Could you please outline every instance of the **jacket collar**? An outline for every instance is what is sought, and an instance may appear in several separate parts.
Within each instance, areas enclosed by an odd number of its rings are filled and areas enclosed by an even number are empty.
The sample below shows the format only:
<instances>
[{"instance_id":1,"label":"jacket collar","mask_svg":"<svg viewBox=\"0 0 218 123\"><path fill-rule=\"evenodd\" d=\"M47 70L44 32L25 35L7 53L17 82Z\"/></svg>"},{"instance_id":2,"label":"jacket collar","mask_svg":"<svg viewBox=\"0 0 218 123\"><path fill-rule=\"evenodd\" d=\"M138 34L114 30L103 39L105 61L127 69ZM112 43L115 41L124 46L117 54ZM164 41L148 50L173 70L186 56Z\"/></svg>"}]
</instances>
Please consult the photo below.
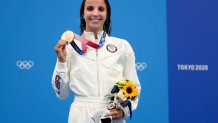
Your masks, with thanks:
<instances>
[{"instance_id":1,"label":"jacket collar","mask_svg":"<svg viewBox=\"0 0 218 123\"><path fill-rule=\"evenodd\" d=\"M94 32L88 32L84 31L84 35L86 39L96 43L100 43L99 42L103 34L103 31L99 31L97 34L98 38L97 40L95 39Z\"/></svg>"}]
</instances>

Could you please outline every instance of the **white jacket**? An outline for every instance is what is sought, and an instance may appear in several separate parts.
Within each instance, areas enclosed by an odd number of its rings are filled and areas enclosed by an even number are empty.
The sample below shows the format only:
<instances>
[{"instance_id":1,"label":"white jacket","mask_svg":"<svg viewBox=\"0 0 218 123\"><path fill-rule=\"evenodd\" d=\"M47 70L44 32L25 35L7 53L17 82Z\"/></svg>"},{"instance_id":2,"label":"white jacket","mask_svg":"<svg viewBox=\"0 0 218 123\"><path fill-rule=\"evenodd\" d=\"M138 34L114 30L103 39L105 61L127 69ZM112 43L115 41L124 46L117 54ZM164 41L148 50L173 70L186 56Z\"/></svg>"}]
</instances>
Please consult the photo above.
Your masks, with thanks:
<instances>
[{"instance_id":1,"label":"white jacket","mask_svg":"<svg viewBox=\"0 0 218 123\"><path fill-rule=\"evenodd\" d=\"M106 98L111 97L111 90L116 82L122 80L132 80L136 85L139 89L139 93L141 88L136 71L135 66L135 56L133 51L129 43L125 40L113 37L106 35L106 40L103 46L97 50L93 48L89 47L87 48L87 52L82 56L77 53L69 43L66 48L67 53L66 62L64 63L57 62L56 65L53 76L52 81L53 88L55 89L57 97L61 99L66 99L70 92L70 90L74 92L75 96L84 97L93 97ZM91 32L84 32L85 38L94 42L97 43L100 41L95 41L94 34ZM136 109L138 103L138 99L132 103L132 110ZM127 106L124 110L125 116L129 116L129 112ZM100 40L103 32L98 32L98 39ZM80 48L79 41L75 41Z\"/></svg>"}]
</instances>

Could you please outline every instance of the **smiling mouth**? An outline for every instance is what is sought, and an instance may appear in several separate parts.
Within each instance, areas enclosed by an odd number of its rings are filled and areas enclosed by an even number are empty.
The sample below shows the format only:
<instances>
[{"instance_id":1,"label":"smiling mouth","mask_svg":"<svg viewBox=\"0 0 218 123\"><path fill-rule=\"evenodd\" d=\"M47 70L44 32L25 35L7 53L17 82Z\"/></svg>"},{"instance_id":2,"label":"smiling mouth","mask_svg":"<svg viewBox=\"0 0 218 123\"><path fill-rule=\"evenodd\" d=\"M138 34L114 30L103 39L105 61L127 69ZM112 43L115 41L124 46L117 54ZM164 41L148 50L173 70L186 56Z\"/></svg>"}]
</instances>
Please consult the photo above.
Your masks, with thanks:
<instances>
[{"instance_id":1,"label":"smiling mouth","mask_svg":"<svg viewBox=\"0 0 218 123\"><path fill-rule=\"evenodd\" d=\"M93 22L96 23L102 20L102 19L97 18L93 18L89 20Z\"/></svg>"}]
</instances>

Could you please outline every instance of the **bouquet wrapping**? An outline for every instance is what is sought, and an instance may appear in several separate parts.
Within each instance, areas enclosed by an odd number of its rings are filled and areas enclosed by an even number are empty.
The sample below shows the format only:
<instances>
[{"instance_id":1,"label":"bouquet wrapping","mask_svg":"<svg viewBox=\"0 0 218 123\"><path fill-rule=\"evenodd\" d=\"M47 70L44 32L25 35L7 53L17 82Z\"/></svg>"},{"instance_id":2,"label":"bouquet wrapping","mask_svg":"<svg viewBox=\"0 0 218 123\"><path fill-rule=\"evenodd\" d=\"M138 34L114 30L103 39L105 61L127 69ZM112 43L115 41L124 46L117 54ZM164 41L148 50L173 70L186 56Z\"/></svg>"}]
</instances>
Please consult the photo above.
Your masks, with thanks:
<instances>
[{"instance_id":1,"label":"bouquet wrapping","mask_svg":"<svg viewBox=\"0 0 218 123\"><path fill-rule=\"evenodd\" d=\"M107 109L103 111L101 111L100 120L96 117L92 117L93 120L97 123L111 123L112 121L112 116L107 116L107 113L109 113L111 109L116 109L114 108L121 109L128 107L130 114L130 120L132 116L132 110L131 101L135 101L138 96L138 89L135 84L135 83L130 80L122 80L117 82L116 83L112 89L111 92L113 94L113 98L112 96L111 101ZM96 122L97 121L99 122Z\"/></svg>"}]
</instances>

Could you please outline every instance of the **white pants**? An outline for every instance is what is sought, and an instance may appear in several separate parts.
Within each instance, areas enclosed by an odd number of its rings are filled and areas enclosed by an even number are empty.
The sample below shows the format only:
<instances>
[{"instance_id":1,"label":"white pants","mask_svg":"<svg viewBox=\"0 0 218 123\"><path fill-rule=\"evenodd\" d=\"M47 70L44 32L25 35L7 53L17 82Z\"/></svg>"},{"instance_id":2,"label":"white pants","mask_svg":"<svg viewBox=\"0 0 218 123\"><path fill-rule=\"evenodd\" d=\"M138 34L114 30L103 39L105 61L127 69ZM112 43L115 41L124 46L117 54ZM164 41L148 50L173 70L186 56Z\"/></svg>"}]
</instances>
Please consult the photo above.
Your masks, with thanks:
<instances>
[{"instance_id":1,"label":"white pants","mask_svg":"<svg viewBox=\"0 0 218 123\"><path fill-rule=\"evenodd\" d=\"M102 123L99 120L97 121L94 120L93 117L94 116L100 112L105 111L107 108L109 104L109 101L107 100L102 99L93 97L81 97L75 96L74 101L71 105L69 115L68 123ZM125 120L113 120L112 123L125 123Z\"/></svg>"}]
</instances>

